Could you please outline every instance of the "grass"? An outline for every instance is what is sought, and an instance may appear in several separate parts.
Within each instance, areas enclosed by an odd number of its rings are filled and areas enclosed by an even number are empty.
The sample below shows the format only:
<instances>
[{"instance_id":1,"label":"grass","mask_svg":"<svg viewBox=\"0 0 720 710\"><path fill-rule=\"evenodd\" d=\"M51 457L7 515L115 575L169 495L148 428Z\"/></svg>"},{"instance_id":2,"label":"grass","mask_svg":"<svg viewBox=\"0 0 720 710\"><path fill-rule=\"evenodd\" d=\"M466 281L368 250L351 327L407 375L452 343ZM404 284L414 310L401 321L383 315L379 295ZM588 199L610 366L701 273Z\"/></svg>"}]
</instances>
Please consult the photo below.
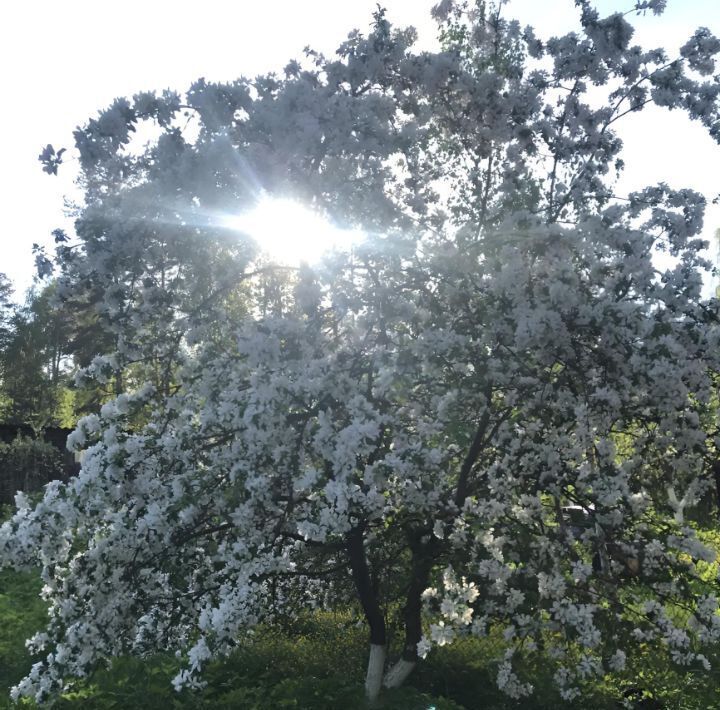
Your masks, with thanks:
<instances>
[{"instance_id":1,"label":"grass","mask_svg":"<svg viewBox=\"0 0 720 710\"><path fill-rule=\"evenodd\" d=\"M37 575L29 573L18 573L10 571L0 571L0 708L8 707L7 696L10 687L30 671L32 661L24 646L25 640L43 627L46 621L46 605L39 597L41 582Z\"/></svg>"}]
</instances>

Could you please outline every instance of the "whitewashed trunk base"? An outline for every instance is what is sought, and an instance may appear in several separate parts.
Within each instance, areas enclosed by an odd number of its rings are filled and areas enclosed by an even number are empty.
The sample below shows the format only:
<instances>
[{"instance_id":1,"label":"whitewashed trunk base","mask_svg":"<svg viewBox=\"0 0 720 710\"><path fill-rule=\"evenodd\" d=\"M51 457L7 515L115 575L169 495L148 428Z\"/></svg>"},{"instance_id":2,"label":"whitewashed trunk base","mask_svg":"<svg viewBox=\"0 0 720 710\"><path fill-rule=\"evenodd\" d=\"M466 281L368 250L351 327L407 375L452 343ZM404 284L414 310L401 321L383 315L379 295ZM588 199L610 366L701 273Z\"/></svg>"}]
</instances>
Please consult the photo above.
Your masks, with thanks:
<instances>
[{"instance_id":1,"label":"whitewashed trunk base","mask_svg":"<svg viewBox=\"0 0 720 710\"><path fill-rule=\"evenodd\" d=\"M371 703L377 700L381 689L385 664L386 650L384 645L371 644L370 649L365 686L366 696Z\"/></svg>"},{"instance_id":2,"label":"whitewashed trunk base","mask_svg":"<svg viewBox=\"0 0 720 710\"><path fill-rule=\"evenodd\" d=\"M401 687L416 665L416 662L412 661L408 661L404 659L400 659L387 673L384 680L384 686L388 688L397 688Z\"/></svg>"}]
</instances>

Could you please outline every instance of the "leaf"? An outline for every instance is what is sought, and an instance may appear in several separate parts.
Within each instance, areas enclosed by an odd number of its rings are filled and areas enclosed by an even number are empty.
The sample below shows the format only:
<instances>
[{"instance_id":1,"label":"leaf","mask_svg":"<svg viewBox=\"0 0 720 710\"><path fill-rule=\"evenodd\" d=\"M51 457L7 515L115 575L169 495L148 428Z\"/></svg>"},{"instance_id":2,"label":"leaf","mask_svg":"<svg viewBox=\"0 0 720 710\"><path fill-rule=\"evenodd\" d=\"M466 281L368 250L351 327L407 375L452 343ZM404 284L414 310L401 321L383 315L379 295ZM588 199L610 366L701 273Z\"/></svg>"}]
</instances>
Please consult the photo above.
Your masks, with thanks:
<instances>
[{"instance_id":1,"label":"leaf","mask_svg":"<svg viewBox=\"0 0 720 710\"><path fill-rule=\"evenodd\" d=\"M43 171L49 174L57 175L58 166L62 164L62 154L67 150L63 148L56 152L52 144L47 144L38 156L38 160L43 164Z\"/></svg>"},{"instance_id":2,"label":"leaf","mask_svg":"<svg viewBox=\"0 0 720 710\"><path fill-rule=\"evenodd\" d=\"M61 228L57 228L52 230L51 234L54 238L55 243L63 243L69 241L69 239L65 231Z\"/></svg>"}]
</instances>

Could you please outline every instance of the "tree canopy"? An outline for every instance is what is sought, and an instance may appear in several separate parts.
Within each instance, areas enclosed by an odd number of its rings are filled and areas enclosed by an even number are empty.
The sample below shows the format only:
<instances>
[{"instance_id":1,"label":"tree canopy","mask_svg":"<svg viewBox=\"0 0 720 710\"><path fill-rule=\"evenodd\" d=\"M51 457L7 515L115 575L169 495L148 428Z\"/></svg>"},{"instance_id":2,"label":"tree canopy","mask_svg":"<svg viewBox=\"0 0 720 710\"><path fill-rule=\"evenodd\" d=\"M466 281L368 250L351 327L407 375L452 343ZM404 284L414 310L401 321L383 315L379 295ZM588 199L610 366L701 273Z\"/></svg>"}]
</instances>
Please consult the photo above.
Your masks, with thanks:
<instances>
[{"instance_id":1,"label":"tree canopy","mask_svg":"<svg viewBox=\"0 0 720 710\"><path fill-rule=\"evenodd\" d=\"M572 700L588 678L623 669L629 647L657 643L681 666L709 668L705 647L720 640L717 582L703 571L714 555L698 538L691 516L712 489L717 447L718 301L701 299L703 195L661 184L622 197L613 184L623 168L615 122L652 104L685 111L720 141L720 82L713 74L720 43L706 28L696 31L676 57L632 44L633 26L620 12L603 19L586 0L577 0L580 27L566 36L541 39L491 5L444 1L435 9L442 45L439 52L414 52L414 30L393 28L380 9L368 35L353 31L332 58L310 51L277 74L217 85L200 79L182 96L166 91L119 100L75 132L86 202L76 224L78 243L58 245L59 298L90 304L112 341L112 351L92 360L84 376L117 384L118 397L82 420L68 445L87 450L81 473L67 484L52 483L36 506L19 497L17 514L0 529L0 563L18 567L42 564L51 620L31 645L47 654L13 692L42 699L113 655L177 649L188 661L175 684L196 685L207 660L232 648L249 628L310 605L347 605L357 598L369 628L368 696L401 683L431 647L501 628L508 647L498 662L497 684L514 698L534 690L523 665L539 648L552 649L559 693ZM253 241L229 228L223 216L243 211L265 194L300 200L338 224L362 227L364 243L292 272L262 260ZM404 632L403 652L386 671L387 617L397 612ZM634 13L662 12L664 1L636 2ZM156 135L144 148L132 140L140 125Z\"/></svg>"}]
</instances>

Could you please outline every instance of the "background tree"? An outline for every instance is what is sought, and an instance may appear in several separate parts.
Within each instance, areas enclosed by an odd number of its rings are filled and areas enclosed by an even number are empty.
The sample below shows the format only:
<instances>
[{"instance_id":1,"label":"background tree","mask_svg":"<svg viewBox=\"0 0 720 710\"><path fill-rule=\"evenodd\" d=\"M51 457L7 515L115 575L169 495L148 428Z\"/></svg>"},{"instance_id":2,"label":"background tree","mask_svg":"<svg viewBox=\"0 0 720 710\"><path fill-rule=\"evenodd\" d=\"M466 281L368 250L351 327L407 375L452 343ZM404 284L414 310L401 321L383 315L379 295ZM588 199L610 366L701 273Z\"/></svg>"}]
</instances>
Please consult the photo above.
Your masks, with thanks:
<instances>
[{"instance_id":1,"label":"background tree","mask_svg":"<svg viewBox=\"0 0 720 710\"><path fill-rule=\"evenodd\" d=\"M90 360L83 361L83 353L91 349L95 353L102 351L103 341L98 339L99 329L92 324L86 326L67 306L56 301L56 284L51 282L28 292L24 306L14 306L11 315L8 319L0 354L1 381L0 386L4 402L2 416L5 422L31 425L37 432L47 426L74 426L83 408L75 401L77 390L73 387L72 376L77 366L88 365ZM95 403L102 402L102 393L98 394L96 386ZM107 391L105 398L113 393Z\"/></svg>"},{"instance_id":2,"label":"background tree","mask_svg":"<svg viewBox=\"0 0 720 710\"><path fill-rule=\"evenodd\" d=\"M12 310L12 299L13 288L10 281L5 274L0 274L0 347L4 347L9 333L9 327L8 323Z\"/></svg>"},{"instance_id":3,"label":"background tree","mask_svg":"<svg viewBox=\"0 0 720 710\"><path fill-rule=\"evenodd\" d=\"M413 31L394 31L380 10L368 36L353 32L332 59L311 52L277 75L215 86L199 80L184 97L146 94L116 103L76 133L87 196L75 246L60 245L61 299L95 290L99 316L114 339L115 354L92 362L87 375L123 383L129 365L162 373L82 420L70 443L88 450L81 474L67 485L52 484L34 510L20 498L18 514L0 529L2 561L17 566L44 565L51 611L48 629L31 644L49 654L14 691L42 698L110 656L167 648L186 651L187 666L175 683L194 685L205 661L237 644L241 631L312 600L336 605L356 596L369 627L368 697L376 699L382 683L397 687L431 646L501 628L508 647L498 662L498 685L514 698L532 693L532 679L522 670L539 648L551 649L559 693L572 700L587 679L622 669L628 652L639 643L651 643L679 664L703 670L711 665L704 649L720 639L716 582L700 574L711 554L688 522L694 504L709 487L718 431L713 396L718 367L718 302L701 300L703 196L661 184L617 200L611 188L622 145L612 129L621 116L653 104L684 109L718 138L720 84L712 76L720 41L701 28L674 58L632 45L632 27L620 13L602 19L587 2L579 2L581 30L543 42L492 7L445 2L437 9L444 45L439 53L413 53ZM296 274L294 291L270 279L244 240L235 241L222 216L247 207L261 193L300 197L338 222L363 225L369 236L363 246ZM401 656L386 672L386 614L399 607L405 636ZM142 153L132 152L131 135L141 120L154 120L162 135ZM273 296L229 312L239 285ZM634 9L660 11L664 3L649 0ZM661 251L672 257L661 266L653 257ZM196 121L193 135L177 123Z\"/></svg>"}]
</instances>

